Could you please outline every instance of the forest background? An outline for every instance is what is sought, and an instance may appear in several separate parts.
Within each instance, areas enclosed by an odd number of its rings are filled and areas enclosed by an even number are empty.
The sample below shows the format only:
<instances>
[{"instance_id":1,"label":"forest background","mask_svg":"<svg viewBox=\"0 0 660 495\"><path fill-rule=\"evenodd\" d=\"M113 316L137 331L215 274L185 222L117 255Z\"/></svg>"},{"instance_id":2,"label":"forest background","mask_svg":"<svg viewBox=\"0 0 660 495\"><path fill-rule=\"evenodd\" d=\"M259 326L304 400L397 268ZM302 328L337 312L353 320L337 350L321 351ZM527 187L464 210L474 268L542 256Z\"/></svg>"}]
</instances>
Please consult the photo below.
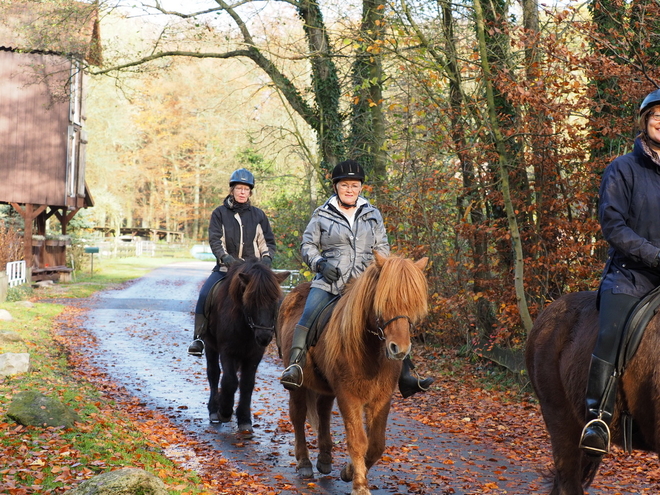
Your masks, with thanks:
<instances>
[{"instance_id":1,"label":"forest background","mask_svg":"<svg viewBox=\"0 0 660 495\"><path fill-rule=\"evenodd\" d=\"M537 313L563 293L596 289L607 251L597 221L598 188L602 171L615 156L631 151L639 105L645 95L660 86L660 4L655 0L591 0L548 5L532 0L433 0L353 0L349 2L304 0L159 2L98 2L104 64L87 67L87 180L96 206L76 216L79 227L150 227L182 232L192 242L205 241L210 213L226 197L229 173L242 166L256 174L255 203L267 212L277 239L276 268L300 269L299 240L312 211L329 195L329 170L342 159L356 158L365 166L368 178L365 193L383 212L394 253L415 258L429 255L430 311L425 335L441 345L470 347L485 343L520 349ZM51 0L56 7L46 29L34 29L33 39L56 35L58 24L80 6L69 0Z\"/></svg>"}]
</instances>

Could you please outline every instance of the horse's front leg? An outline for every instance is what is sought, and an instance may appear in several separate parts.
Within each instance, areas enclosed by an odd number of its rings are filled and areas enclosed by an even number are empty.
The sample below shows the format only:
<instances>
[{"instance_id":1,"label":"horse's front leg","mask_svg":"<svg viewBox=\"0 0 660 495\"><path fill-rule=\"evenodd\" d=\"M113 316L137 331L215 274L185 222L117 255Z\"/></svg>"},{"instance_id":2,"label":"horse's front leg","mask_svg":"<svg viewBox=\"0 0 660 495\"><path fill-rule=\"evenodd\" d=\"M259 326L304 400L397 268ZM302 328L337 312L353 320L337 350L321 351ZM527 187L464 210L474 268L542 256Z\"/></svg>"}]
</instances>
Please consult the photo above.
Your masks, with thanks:
<instances>
[{"instance_id":1,"label":"horse's front leg","mask_svg":"<svg viewBox=\"0 0 660 495\"><path fill-rule=\"evenodd\" d=\"M218 352L207 345L205 351L207 366L207 378L209 383L210 393L210 397L207 406L209 413L209 418L211 423L219 423L218 408L218 386L220 375L219 357Z\"/></svg>"},{"instance_id":2,"label":"horse's front leg","mask_svg":"<svg viewBox=\"0 0 660 495\"><path fill-rule=\"evenodd\" d=\"M242 363L241 370L241 374L239 387L240 391L239 402L236 411L236 415L239 431L245 433L252 433L253 431L251 412L251 400L255 384L257 368L262 356L257 359L246 360Z\"/></svg>"},{"instance_id":3,"label":"horse's front leg","mask_svg":"<svg viewBox=\"0 0 660 495\"><path fill-rule=\"evenodd\" d=\"M391 401L391 394L388 399L368 406L366 410L366 420L368 436L368 448L365 458L365 462L367 471L380 459L385 449L386 437L386 431L387 421L390 409Z\"/></svg>"},{"instance_id":4,"label":"horse's front leg","mask_svg":"<svg viewBox=\"0 0 660 495\"><path fill-rule=\"evenodd\" d=\"M353 484L351 495L371 495L368 485L367 478L367 468L365 462L365 458L368 445L368 441L363 422L363 405L359 398L345 394L337 395L337 402L345 425L347 450L351 460L342 470L340 475L342 480L347 482L352 480Z\"/></svg>"},{"instance_id":5,"label":"horse's front leg","mask_svg":"<svg viewBox=\"0 0 660 495\"><path fill-rule=\"evenodd\" d=\"M235 359L225 354L220 356L222 367L222 377L220 386L218 402L219 410L219 419L222 423L231 421L233 411L234 399L235 393L238 387L237 369L238 365Z\"/></svg>"},{"instance_id":6,"label":"horse's front leg","mask_svg":"<svg viewBox=\"0 0 660 495\"><path fill-rule=\"evenodd\" d=\"M313 469L307 446L305 431L305 425L307 413L307 404L306 389L300 387L300 389L289 391L289 411L290 419L294 429L294 449L297 462L296 469L302 479L313 478Z\"/></svg>"}]
</instances>

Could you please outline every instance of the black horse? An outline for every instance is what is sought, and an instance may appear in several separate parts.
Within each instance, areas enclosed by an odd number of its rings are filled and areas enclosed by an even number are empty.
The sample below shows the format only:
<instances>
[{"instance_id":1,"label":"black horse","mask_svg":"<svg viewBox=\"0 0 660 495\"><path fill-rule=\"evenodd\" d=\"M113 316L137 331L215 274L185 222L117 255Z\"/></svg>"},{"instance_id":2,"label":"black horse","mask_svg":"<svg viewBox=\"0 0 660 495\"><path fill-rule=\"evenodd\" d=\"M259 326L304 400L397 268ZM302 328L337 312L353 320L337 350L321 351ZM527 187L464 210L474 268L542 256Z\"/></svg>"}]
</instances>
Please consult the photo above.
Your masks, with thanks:
<instances>
[{"instance_id":1,"label":"black horse","mask_svg":"<svg viewBox=\"0 0 660 495\"><path fill-rule=\"evenodd\" d=\"M257 368L262 359L266 347L272 339L279 304L283 297L280 283L289 276L289 272L276 273L266 266L256 261L233 266L212 297L209 318L209 331L204 338L210 394L208 409L211 423L231 422L235 393L239 385L240 371L240 395L236 415L239 431L245 433L252 433L251 400ZM218 387L222 365L222 378L220 391Z\"/></svg>"}]
</instances>

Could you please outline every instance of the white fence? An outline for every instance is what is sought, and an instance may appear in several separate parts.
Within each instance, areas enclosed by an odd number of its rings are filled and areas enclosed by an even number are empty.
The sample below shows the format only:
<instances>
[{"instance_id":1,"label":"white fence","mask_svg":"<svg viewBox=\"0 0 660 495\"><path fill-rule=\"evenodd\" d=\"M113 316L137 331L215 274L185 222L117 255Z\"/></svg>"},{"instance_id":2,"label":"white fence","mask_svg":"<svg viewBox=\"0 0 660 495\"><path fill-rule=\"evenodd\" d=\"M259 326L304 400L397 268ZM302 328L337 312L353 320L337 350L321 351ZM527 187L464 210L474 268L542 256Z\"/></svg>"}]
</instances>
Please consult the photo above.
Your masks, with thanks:
<instances>
[{"instance_id":1,"label":"white fence","mask_svg":"<svg viewBox=\"0 0 660 495\"><path fill-rule=\"evenodd\" d=\"M277 269L273 272L280 272L289 271L291 275L280 284L285 293L287 293L297 286L299 284L305 281L303 276L299 270L283 270Z\"/></svg>"},{"instance_id":2,"label":"white fence","mask_svg":"<svg viewBox=\"0 0 660 495\"><path fill-rule=\"evenodd\" d=\"M156 243L151 241L134 240L136 241L106 241L91 243L88 245L99 247L99 256L102 258L114 258L131 257L135 256L139 257L144 256L156 257Z\"/></svg>"},{"instance_id":3,"label":"white fence","mask_svg":"<svg viewBox=\"0 0 660 495\"><path fill-rule=\"evenodd\" d=\"M7 262L6 269L8 280L8 287L14 287L18 285L24 284L27 282L26 277L26 265L25 261Z\"/></svg>"}]
</instances>

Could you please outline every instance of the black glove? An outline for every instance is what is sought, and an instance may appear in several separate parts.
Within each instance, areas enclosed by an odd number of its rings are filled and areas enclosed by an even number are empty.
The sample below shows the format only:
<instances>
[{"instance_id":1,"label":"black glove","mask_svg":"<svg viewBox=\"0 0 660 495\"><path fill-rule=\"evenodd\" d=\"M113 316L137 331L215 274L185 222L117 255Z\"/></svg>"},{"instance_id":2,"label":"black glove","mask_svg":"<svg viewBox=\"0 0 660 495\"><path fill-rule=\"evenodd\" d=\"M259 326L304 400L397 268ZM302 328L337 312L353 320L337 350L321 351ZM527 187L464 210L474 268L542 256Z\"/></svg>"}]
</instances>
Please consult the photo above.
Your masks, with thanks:
<instances>
[{"instance_id":1,"label":"black glove","mask_svg":"<svg viewBox=\"0 0 660 495\"><path fill-rule=\"evenodd\" d=\"M341 272L339 268L332 265L327 260L323 259L317 263L317 271L322 274L323 278L325 278L328 282L332 283L338 280L341 276Z\"/></svg>"},{"instance_id":2,"label":"black glove","mask_svg":"<svg viewBox=\"0 0 660 495\"><path fill-rule=\"evenodd\" d=\"M272 265L272 259L270 256L266 255L261 258L261 263L265 265L270 268Z\"/></svg>"},{"instance_id":3,"label":"black glove","mask_svg":"<svg viewBox=\"0 0 660 495\"><path fill-rule=\"evenodd\" d=\"M237 261L232 255L228 254L224 254L221 258L221 262L226 266L229 267L238 262Z\"/></svg>"}]
</instances>

